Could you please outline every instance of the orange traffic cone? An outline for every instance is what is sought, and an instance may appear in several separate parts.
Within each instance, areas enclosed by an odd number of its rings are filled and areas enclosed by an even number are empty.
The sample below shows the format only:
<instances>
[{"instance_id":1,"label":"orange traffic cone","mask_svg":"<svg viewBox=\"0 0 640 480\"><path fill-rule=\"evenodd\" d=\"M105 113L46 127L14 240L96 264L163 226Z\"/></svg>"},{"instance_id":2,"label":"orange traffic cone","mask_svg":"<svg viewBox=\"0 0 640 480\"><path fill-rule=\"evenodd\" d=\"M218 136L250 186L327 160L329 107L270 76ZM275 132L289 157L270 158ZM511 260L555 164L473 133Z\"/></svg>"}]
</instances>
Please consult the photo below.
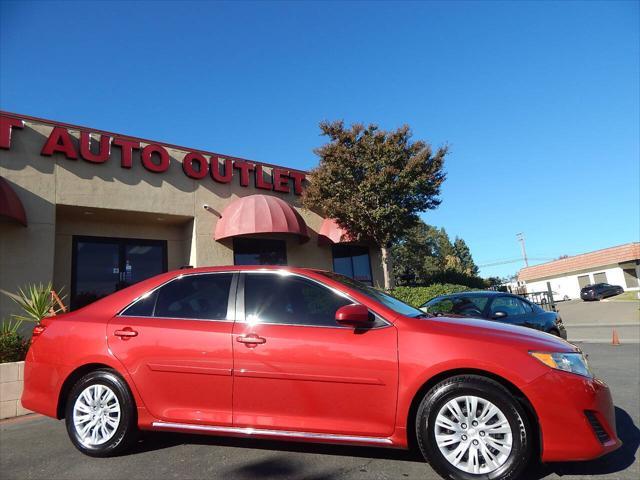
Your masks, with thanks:
<instances>
[{"instance_id":1,"label":"orange traffic cone","mask_svg":"<svg viewBox=\"0 0 640 480\"><path fill-rule=\"evenodd\" d=\"M613 346L617 346L621 345L617 332L615 328L613 328L612 331L612 344Z\"/></svg>"}]
</instances>

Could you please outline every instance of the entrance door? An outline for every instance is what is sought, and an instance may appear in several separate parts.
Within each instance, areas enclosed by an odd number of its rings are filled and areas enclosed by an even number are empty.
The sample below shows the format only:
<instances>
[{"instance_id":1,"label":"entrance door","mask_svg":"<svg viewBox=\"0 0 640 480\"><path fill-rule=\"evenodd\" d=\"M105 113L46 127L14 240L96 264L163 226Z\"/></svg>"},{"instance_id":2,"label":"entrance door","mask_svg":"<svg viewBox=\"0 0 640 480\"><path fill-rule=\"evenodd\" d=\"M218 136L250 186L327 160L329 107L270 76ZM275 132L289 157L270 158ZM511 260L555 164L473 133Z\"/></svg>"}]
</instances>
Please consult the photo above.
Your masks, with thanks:
<instances>
[{"instance_id":1,"label":"entrance door","mask_svg":"<svg viewBox=\"0 0 640 480\"><path fill-rule=\"evenodd\" d=\"M159 240L73 236L71 298L71 309L77 309L127 286L167 271L167 242Z\"/></svg>"},{"instance_id":2,"label":"entrance door","mask_svg":"<svg viewBox=\"0 0 640 480\"><path fill-rule=\"evenodd\" d=\"M245 273L240 281L238 301L239 319L233 328L234 372L233 395L233 427L383 437L393 434L395 419L398 375L396 328L382 323L382 327L359 331L338 325L335 321L336 309L353 302L328 288L301 276L272 273Z\"/></svg>"}]
</instances>

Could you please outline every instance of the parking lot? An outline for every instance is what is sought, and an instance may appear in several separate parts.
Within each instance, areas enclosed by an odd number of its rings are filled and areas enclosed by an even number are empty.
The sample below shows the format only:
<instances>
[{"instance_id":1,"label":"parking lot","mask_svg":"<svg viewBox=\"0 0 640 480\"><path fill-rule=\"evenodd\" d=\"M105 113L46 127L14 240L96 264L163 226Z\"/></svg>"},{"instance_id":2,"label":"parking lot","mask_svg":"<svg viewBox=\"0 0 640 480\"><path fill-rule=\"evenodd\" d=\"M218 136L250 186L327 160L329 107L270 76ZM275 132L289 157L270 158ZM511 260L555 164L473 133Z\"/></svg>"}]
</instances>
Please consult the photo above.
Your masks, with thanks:
<instances>
[{"instance_id":1,"label":"parking lot","mask_svg":"<svg viewBox=\"0 0 640 480\"><path fill-rule=\"evenodd\" d=\"M640 301L623 301L609 300L597 302L584 302L580 300L571 300L564 302L557 302L557 308L566 326L569 340L574 341L601 342L611 342L613 329L615 329L622 343L640 343Z\"/></svg>"},{"instance_id":2,"label":"parking lot","mask_svg":"<svg viewBox=\"0 0 640 480\"><path fill-rule=\"evenodd\" d=\"M318 445L160 433L146 434L131 454L115 458L97 459L84 456L73 447L67 437L64 423L37 415L0 422L0 470L2 479L155 479L159 478L228 479L258 479L262 478L285 479L435 479L440 478L415 453L396 450ZM640 476L640 463L636 455L640 442L640 404L638 388L640 381L640 344L627 344L616 347L605 344L580 344L588 354L594 372L606 380L612 388L616 407L618 432L624 443L622 448L610 455L590 462L545 465L530 470L529 479L557 478L570 479L604 478L637 480Z\"/></svg>"}]
</instances>

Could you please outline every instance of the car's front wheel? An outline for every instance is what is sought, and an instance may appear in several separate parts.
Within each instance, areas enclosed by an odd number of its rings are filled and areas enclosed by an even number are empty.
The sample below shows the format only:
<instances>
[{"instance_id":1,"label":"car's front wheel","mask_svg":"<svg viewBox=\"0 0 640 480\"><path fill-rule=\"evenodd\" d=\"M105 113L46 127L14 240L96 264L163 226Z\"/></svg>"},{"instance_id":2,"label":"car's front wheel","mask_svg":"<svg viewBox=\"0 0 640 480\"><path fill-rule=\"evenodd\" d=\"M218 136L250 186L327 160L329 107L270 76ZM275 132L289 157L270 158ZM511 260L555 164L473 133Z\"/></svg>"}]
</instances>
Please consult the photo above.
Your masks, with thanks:
<instances>
[{"instance_id":1,"label":"car's front wheel","mask_svg":"<svg viewBox=\"0 0 640 480\"><path fill-rule=\"evenodd\" d=\"M80 451L90 456L103 457L115 455L126 449L135 438L137 431L135 408L135 403L126 384L114 371L104 369L91 372L79 379L72 388L67 399L65 415L67 431L72 442Z\"/></svg>"},{"instance_id":2,"label":"car's front wheel","mask_svg":"<svg viewBox=\"0 0 640 480\"><path fill-rule=\"evenodd\" d=\"M419 407L416 419L416 434L422 453L436 471L445 478L461 480L492 479L517 480L529 462L533 443L529 421L519 402L500 384L488 378L472 375L464 375L446 379L435 386L426 394Z\"/></svg>"}]
</instances>

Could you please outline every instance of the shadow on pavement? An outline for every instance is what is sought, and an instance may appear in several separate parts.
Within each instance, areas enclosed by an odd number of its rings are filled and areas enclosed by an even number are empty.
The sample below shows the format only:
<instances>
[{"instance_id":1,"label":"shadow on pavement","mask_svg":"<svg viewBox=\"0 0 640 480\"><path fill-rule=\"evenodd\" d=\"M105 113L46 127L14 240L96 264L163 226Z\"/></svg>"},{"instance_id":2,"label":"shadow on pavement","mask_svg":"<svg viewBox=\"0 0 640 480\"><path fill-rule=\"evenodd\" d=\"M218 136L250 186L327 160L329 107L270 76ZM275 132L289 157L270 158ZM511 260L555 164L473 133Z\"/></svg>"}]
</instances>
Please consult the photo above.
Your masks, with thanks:
<instances>
[{"instance_id":1,"label":"shadow on pavement","mask_svg":"<svg viewBox=\"0 0 640 480\"><path fill-rule=\"evenodd\" d=\"M406 450L306 443L285 442L255 439L193 435L158 432L145 434L129 455L168 448L183 444L219 446L224 447L266 450L282 452L310 453L371 459L381 459L414 462L425 462L419 452ZM540 465L531 469L524 478L528 480L540 480L552 474L563 475L601 475L623 471L633 464L640 444L640 432L627 412L616 406L616 426L618 435L624 444L616 451L596 460L581 462L555 463ZM289 478L303 472L303 464L284 456L279 456L274 458L258 460L236 468L230 473L248 478ZM335 478L339 470L305 478L316 480Z\"/></svg>"}]
</instances>

